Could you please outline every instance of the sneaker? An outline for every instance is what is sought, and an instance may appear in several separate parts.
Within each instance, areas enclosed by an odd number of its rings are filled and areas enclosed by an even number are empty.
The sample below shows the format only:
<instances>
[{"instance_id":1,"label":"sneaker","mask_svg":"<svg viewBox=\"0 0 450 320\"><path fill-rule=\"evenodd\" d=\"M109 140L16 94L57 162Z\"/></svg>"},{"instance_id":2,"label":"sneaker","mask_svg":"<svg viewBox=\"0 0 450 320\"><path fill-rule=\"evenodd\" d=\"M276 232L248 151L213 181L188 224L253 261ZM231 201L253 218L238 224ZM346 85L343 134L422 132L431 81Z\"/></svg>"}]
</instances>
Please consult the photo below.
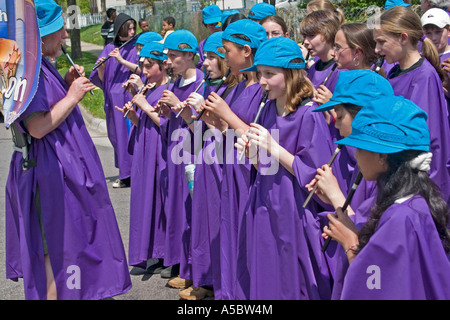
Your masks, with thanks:
<instances>
[{"instance_id":1,"label":"sneaker","mask_svg":"<svg viewBox=\"0 0 450 320\"><path fill-rule=\"evenodd\" d=\"M180 289L185 289L190 287L193 283L191 280L183 279L178 276L174 278L173 278L168 281L168 285L173 288Z\"/></svg>"},{"instance_id":2,"label":"sneaker","mask_svg":"<svg viewBox=\"0 0 450 320\"><path fill-rule=\"evenodd\" d=\"M160 274L161 272L164 268L163 263L163 259L157 259L157 262L148 266L147 270L146 268L146 273L153 274Z\"/></svg>"},{"instance_id":3,"label":"sneaker","mask_svg":"<svg viewBox=\"0 0 450 320\"><path fill-rule=\"evenodd\" d=\"M130 187L130 179L128 178L122 180L118 179L115 181L114 182L112 185L113 188L125 188Z\"/></svg>"},{"instance_id":4,"label":"sneaker","mask_svg":"<svg viewBox=\"0 0 450 320\"><path fill-rule=\"evenodd\" d=\"M201 300L205 298L206 297L211 297L215 296L213 290L208 289L204 287L194 287L192 286L188 288L179 292L180 299L181 298L185 300Z\"/></svg>"},{"instance_id":5,"label":"sneaker","mask_svg":"<svg viewBox=\"0 0 450 320\"><path fill-rule=\"evenodd\" d=\"M176 264L163 269L160 273L161 277L164 278L171 279L169 278L177 277L179 274L179 264Z\"/></svg>"}]
</instances>

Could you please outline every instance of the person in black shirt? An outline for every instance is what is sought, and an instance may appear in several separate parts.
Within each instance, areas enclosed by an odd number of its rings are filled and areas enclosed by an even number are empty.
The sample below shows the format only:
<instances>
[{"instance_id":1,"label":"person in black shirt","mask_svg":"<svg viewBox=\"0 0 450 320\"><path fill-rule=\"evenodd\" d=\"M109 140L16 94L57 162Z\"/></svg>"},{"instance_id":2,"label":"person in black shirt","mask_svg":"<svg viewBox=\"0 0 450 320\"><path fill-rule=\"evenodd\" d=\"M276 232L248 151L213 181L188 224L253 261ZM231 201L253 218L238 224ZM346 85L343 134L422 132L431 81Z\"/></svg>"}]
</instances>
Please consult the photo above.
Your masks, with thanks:
<instances>
[{"instance_id":1,"label":"person in black shirt","mask_svg":"<svg viewBox=\"0 0 450 320\"><path fill-rule=\"evenodd\" d=\"M114 29L113 24L117 14L115 9L114 8L110 8L106 11L107 17L107 18L106 22L102 25L101 32L101 36L103 37L105 46L109 43L113 41L114 37Z\"/></svg>"}]
</instances>

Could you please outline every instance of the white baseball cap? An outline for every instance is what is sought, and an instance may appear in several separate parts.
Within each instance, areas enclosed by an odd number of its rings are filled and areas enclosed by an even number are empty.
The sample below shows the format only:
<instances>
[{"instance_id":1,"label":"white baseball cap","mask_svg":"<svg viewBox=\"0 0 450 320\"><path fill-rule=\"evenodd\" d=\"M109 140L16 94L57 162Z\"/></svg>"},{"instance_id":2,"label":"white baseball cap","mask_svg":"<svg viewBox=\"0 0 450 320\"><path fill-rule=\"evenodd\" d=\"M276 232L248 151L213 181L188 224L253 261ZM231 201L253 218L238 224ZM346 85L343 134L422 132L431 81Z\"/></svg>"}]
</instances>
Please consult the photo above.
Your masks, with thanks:
<instances>
[{"instance_id":1,"label":"white baseball cap","mask_svg":"<svg viewBox=\"0 0 450 320\"><path fill-rule=\"evenodd\" d=\"M436 26L442 29L443 28L450 24L450 18L446 11L443 10L438 8L433 8L428 10L422 15L421 20L422 26L424 26L428 24L431 24Z\"/></svg>"}]
</instances>

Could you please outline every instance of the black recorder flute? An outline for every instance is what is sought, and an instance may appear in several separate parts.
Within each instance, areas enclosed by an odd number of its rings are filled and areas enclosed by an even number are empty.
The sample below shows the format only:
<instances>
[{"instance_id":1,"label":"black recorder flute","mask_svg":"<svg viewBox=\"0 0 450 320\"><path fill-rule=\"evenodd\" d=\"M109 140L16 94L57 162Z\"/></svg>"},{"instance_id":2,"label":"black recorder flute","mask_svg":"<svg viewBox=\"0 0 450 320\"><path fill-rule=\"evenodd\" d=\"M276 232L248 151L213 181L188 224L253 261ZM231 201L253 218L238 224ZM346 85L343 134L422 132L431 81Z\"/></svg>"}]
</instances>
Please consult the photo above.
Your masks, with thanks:
<instances>
[{"instance_id":1,"label":"black recorder flute","mask_svg":"<svg viewBox=\"0 0 450 320\"><path fill-rule=\"evenodd\" d=\"M303 205L303 208L306 208L307 205L314 194L318 186L318 185L317 181L316 183L311 191L308 196ZM330 167L333 163L337 155L340 151L342 147L342 145L338 145L328 163L328 164Z\"/></svg>"},{"instance_id":2,"label":"black recorder flute","mask_svg":"<svg viewBox=\"0 0 450 320\"><path fill-rule=\"evenodd\" d=\"M209 77L209 73L206 73L203 79L196 89L194 91L196 94L200 88L205 82L208 78ZM184 106L178 113L176 116L177 119L181 114L184 109Z\"/></svg>"},{"instance_id":3,"label":"black recorder flute","mask_svg":"<svg viewBox=\"0 0 450 320\"><path fill-rule=\"evenodd\" d=\"M136 39L139 35L140 34L137 34L125 42L120 46L119 45L119 50L132 41ZM111 56L107 56L105 59L93 67L92 71L94 71L104 63L110 58L111 58Z\"/></svg>"},{"instance_id":4,"label":"black recorder flute","mask_svg":"<svg viewBox=\"0 0 450 320\"><path fill-rule=\"evenodd\" d=\"M217 86L214 92L217 93L220 88L229 75L231 71L229 68L226 73L222 78L220 82ZM205 109L203 109L194 120L196 121L200 120L201 117L205 111Z\"/></svg>"},{"instance_id":5,"label":"black recorder flute","mask_svg":"<svg viewBox=\"0 0 450 320\"><path fill-rule=\"evenodd\" d=\"M326 84L329 79L329 78L334 71L337 67L337 65L335 62L334 64L327 76L323 82L322 85L326 85Z\"/></svg>"},{"instance_id":6,"label":"black recorder flute","mask_svg":"<svg viewBox=\"0 0 450 320\"><path fill-rule=\"evenodd\" d=\"M166 90L168 90L170 82L171 82L173 75L173 70L171 69L169 69L169 74L165 89ZM160 106L160 109L158 111L158 117L160 117L161 113L162 106Z\"/></svg>"},{"instance_id":7,"label":"black recorder flute","mask_svg":"<svg viewBox=\"0 0 450 320\"><path fill-rule=\"evenodd\" d=\"M142 88L137 92L137 94L141 94L144 89L148 83L148 79L146 79L144 84ZM126 118L128 114L131 109L132 108L128 109L126 113L124 114L124 118ZM134 104L131 106L133 107L136 105Z\"/></svg>"},{"instance_id":8,"label":"black recorder flute","mask_svg":"<svg viewBox=\"0 0 450 320\"><path fill-rule=\"evenodd\" d=\"M253 122L253 123L257 123L258 120L261 112L266 103L268 96L268 91L265 91L262 98L259 108L258 112L257 113ZM241 161L246 150L246 149L245 145L240 156L239 160Z\"/></svg>"},{"instance_id":9,"label":"black recorder flute","mask_svg":"<svg viewBox=\"0 0 450 320\"><path fill-rule=\"evenodd\" d=\"M363 177L361 172L359 172L356 178L348 195L342 208L342 211L346 212L345 211L350 203L356 190L356 189L360 183ZM329 235L320 251L325 252L331 240L331 238Z\"/></svg>"},{"instance_id":10,"label":"black recorder flute","mask_svg":"<svg viewBox=\"0 0 450 320\"><path fill-rule=\"evenodd\" d=\"M73 66L79 77L82 77L81 73L79 72L70 56L67 52L64 46L61 46L61 48L63 52L71 64ZM92 96L94 94L92 90L90 92Z\"/></svg>"}]
</instances>

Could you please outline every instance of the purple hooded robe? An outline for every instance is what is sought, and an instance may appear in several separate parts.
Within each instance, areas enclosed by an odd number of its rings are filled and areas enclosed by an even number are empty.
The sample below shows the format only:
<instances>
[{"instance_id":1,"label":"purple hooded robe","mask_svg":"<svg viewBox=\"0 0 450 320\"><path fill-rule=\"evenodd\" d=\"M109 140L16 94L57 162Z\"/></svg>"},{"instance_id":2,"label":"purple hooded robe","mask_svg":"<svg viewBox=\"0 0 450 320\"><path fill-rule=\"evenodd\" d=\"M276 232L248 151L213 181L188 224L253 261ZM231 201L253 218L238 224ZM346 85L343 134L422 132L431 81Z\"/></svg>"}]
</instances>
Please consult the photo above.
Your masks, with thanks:
<instances>
[{"instance_id":1,"label":"purple hooded robe","mask_svg":"<svg viewBox=\"0 0 450 320\"><path fill-rule=\"evenodd\" d=\"M108 193L102 166L95 147L89 135L77 105L64 121L55 129L40 139L33 139L29 157L36 160L37 166L24 171L21 164L22 156L21 152L15 152L12 157L6 190L6 274L9 279L23 278L26 299L46 299L47 290L43 246L37 210L36 206L40 204L41 208L43 226L56 285L58 299L82 300L93 299L102 299L125 293L132 287L124 249L113 208ZM31 103L16 123L20 123L22 131L27 132L21 120L34 112L49 112L54 105L66 96L68 88L58 71L43 57L38 89ZM40 202L35 200L39 188Z\"/></svg>"},{"instance_id":2,"label":"purple hooded robe","mask_svg":"<svg viewBox=\"0 0 450 320\"><path fill-rule=\"evenodd\" d=\"M129 252L129 265L146 268L147 260L151 258L164 258L165 239L166 219L164 211L164 203L163 194L161 188L161 168L166 167L162 156L163 150L159 128L147 114L140 109L138 109L139 122L137 126L133 126L130 133L130 137L129 148L132 155L131 180L130 211ZM151 90L147 100L151 106L155 106L165 88L165 84Z\"/></svg>"},{"instance_id":3,"label":"purple hooded robe","mask_svg":"<svg viewBox=\"0 0 450 320\"><path fill-rule=\"evenodd\" d=\"M428 114L427 122L430 133L430 151L433 155L430 172L430 177L440 189L444 200L450 205L450 140L449 115L447 103L441 82L433 66L425 58L421 58L414 66L407 70L402 71L397 75L399 68L398 64L392 69L387 78L394 90L395 95L403 96L416 104Z\"/></svg>"},{"instance_id":4,"label":"purple hooded robe","mask_svg":"<svg viewBox=\"0 0 450 320\"><path fill-rule=\"evenodd\" d=\"M91 82L103 90L105 102L104 108L106 117L107 130L109 139L114 149L115 165L119 170L119 179L125 179L130 177L131 171L131 156L128 151L128 143L129 137L127 119L122 116L124 115L116 110L114 106L122 107L128 102L132 100L132 96L128 92L124 92L122 84L127 81L132 73L129 69L122 65L114 57L105 62L104 77L103 82L98 78L98 68L91 73L89 78ZM135 46L135 41L131 41L120 50L120 53L125 60L138 64L138 58ZM117 48L113 43L109 43L103 50L98 58L107 57L110 52Z\"/></svg>"},{"instance_id":5,"label":"purple hooded robe","mask_svg":"<svg viewBox=\"0 0 450 320\"><path fill-rule=\"evenodd\" d=\"M161 117L160 128L163 139L166 139L167 153L166 165L167 173L167 198L165 199L164 210L166 214L166 235L164 259L164 265L168 266L180 264L180 277L184 279L191 279L191 222L192 202L185 174L185 166L190 162L194 163L193 150L193 137L189 128L182 117L175 118L177 113L171 110L170 120L163 116ZM181 77L173 84L172 92L177 96L180 101L186 100L191 93L195 90L203 79L205 74L200 70L196 68L196 81L179 88Z\"/></svg>"},{"instance_id":6,"label":"purple hooded robe","mask_svg":"<svg viewBox=\"0 0 450 320\"><path fill-rule=\"evenodd\" d=\"M261 116L261 125L266 128L282 147L294 156L293 167L294 175L273 159L271 165L264 164L260 153L257 174L249 196L246 212L246 249L249 278L248 299L256 300L330 299L331 294L331 279L324 255L321 251L322 242L320 225L316 213L319 209L318 203L313 198L304 210L302 206L309 192L303 187L314 178L317 168L329 160L335 148L331 140L326 121L320 113L311 112L317 105L310 100L305 100L297 110L284 117L277 116L275 101L270 101L263 110ZM274 162L279 166L274 170ZM278 135L278 140L274 135Z\"/></svg>"},{"instance_id":7,"label":"purple hooded robe","mask_svg":"<svg viewBox=\"0 0 450 320\"><path fill-rule=\"evenodd\" d=\"M349 267L345 276L342 292L340 299L380 300L450 300L450 266L449 257L444 250L429 209L425 199L419 196L414 196L402 202L395 203L386 210L381 217L376 230L364 248L358 253Z\"/></svg>"}]
</instances>

